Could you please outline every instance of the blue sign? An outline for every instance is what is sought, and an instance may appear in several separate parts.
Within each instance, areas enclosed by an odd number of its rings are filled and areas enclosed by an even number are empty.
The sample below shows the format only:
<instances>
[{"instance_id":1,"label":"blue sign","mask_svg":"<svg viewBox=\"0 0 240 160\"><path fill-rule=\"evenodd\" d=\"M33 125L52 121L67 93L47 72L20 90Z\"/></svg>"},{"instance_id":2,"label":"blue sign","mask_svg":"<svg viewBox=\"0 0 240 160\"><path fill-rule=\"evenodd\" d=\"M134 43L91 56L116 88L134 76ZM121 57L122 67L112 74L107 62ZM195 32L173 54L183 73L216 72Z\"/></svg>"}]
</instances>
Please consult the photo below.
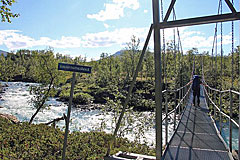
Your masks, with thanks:
<instances>
[{"instance_id":1,"label":"blue sign","mask_svg":"<svg viewBox=\"0 0 240 160\"><path fill-rule=\"evenodd\" d=\"M58 66L58 70L71 71L76 72L87 73L91 73L91 67L87 66L84 66L72 64L59 63Z\"/></svg>"}]
</instances>

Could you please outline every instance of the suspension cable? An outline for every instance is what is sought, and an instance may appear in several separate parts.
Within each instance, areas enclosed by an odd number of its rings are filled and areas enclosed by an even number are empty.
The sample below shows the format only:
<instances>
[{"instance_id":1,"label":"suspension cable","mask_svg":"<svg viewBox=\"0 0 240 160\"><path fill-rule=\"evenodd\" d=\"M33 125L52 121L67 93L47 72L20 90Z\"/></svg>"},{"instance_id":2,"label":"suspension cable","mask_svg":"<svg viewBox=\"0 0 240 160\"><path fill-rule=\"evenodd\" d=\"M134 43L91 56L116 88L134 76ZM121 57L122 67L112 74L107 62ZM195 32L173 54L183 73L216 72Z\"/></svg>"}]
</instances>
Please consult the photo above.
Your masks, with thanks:
<instances>
[{"instance_id":1,"label":"suspension cable","mask_svg":"<svg viewBox=\"0 0 240 160\"><path fill-rule=\"evenodd\" d=\"M178 61L179 75L179 81L180 79L179 84L180 88L181 86L183 83L182 84L182 79L181 72L182 62L179 61L182 61L181 56L182 54L181 53L182 49L180 36L179 31L177 26L177 32L178 40L177 38L178 42L177 47ZM176 19L176 13L174 7L173 9L173 14L175 21ZM174 42L175 40L175 30L174 32ZM181 50L180 52L180 48L181 46ZM175 58L176 60L176 57Z\"/></svg>"},{"instance_id":2,"label":"suspension cable","mask_svg":"<svg viewBox=\"0 0 240 160\"><path fill-rule=\"evenodd\" d=\"M183 64L182 65L183 57L183 48L182 47L180 35L178 27L177 28L178 43L178 52L181 54L178 56L182 58L179 58L180 68L182 68ZM182 73L180 73L181 85L179 86L183 85L183 80ZM176 18L175 10L173 7L174 16L175 14L175 20ZM181 48L181 52L180 50ZM180 62L181 60L181 64Z\"/></svg>"},{"instance_id":3,"label":"suspension cable","mask_svg":"<svg viewBox=\"0 0 240 160\"><path fill-rule=\"evenodd\" d=\"M176 38L175 33L176 31L174 27L173 30L173 40L174 50L174 54L175 66L174 70L176 76L177 75L176 66L176 61L177 63L176 58L176 41L175 36ZM173 21L176 20L176 17L174 9L173 12Z\"/></svg>"},{"instance_id":4,"label":"suspension cable","mask_svg":"<svg viewBox=\"0 0 240 160\"><path fill-rule=\"evenodd\" d=\"M216 73L217 71L217 34L218 28L217 30L218 26L218 23L216 23L215 27L215 31L214 36L212 48L212 55L211 59L212 59L211 63L212 71L214 70L214 53L213 55L214 51L214 47L215 49L215 74L218 74ZM222 5L222 0L219 0L218 10L218 14L220 14L221 9ZM221 54L222 52L222 44L221 46ZM222 32L222 27L221 29L221 34ZM222 43L222 38L221 40L221 45ZM222 12L221 13L222 15ZM221 23L222 25L222 22ZM222 74L222 71L221 72ZM215 76L216 78L216 75Z\"/></svg>"},{"instance_id":5,"label":"suspension cable","mask_svg":"<svg viewBox=\"0 0 240 160\"><path fill-rule=\"evenodd\" d=\"M221 80L220 85L221 83L220 88L222 91L222 86L223 72L222 62L223 60L223 29L222 22L219 24L221 24L220 28L221 32L221 75L220 79L221 77L220 82ZM221 15L222 13L222 0L221 1Z\"/></svg>"},{"instance_id":6,"label":"suspension cable","mask_svg":"<svg viewBox=\"0 0 240 160\"><path fill-rule=\"evenodd\" d=\"M233 76L234 72L234 68L233 70L234 65L233 67L234 63L234 21L232 21L232 27L231 25L232 29L232 83L231 88L233 88L234 78ZM232 5L234 5L234 4L233 0L232 1Z\"/></svg>"},{"instance_id":7,"label":"suspension cable","mask_svg":"<svg viewBox=\"0 0 240 160\"><path fill-rule=\"evenodd\" d=\"M162 63L163 67L163 71L164 79L163 78L164 84L168 84L167 83L167 77L166 70L167 64L166 66L167 62L165 59L166 59L166 51L165 47L166 49L165 38L165 32L163 28L162 31L163 35L162 33L163 39L163 59ZM163 0L161 0L161 14L162 22L164 20L163 7ZM165 89L168 89L166 87L168 86L165 85Z\"/></svg>"}]
</instances>

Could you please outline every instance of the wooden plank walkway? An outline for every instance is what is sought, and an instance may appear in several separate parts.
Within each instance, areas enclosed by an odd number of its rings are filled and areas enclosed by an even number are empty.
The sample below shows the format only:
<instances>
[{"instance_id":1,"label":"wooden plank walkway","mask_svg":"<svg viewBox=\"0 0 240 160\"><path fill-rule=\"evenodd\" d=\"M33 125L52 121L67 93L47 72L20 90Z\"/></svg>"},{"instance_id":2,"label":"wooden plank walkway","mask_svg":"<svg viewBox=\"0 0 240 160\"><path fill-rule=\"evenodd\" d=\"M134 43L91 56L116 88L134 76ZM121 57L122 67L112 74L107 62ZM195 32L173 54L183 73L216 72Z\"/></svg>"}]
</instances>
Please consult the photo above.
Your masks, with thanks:
<instances>
[{"instance_id":1,"label":"wooden plank walkway","mask_svg":"<svg viewBox=\"0 0 240 160\"><path fill-rule=\"evenodd\" d=\"M219 137L217 133L211 118L208 115L208 110L206 106L205 98L203 94L201 90L200 107L196 107L192 105L192 93L188 103L180 121L177 130L170 141L168 146L162 158L162 159L169 160L218 160L222 159L223 160L227 160L232 159L227 150L224 144Z\"/></svg>"}]
</instances>

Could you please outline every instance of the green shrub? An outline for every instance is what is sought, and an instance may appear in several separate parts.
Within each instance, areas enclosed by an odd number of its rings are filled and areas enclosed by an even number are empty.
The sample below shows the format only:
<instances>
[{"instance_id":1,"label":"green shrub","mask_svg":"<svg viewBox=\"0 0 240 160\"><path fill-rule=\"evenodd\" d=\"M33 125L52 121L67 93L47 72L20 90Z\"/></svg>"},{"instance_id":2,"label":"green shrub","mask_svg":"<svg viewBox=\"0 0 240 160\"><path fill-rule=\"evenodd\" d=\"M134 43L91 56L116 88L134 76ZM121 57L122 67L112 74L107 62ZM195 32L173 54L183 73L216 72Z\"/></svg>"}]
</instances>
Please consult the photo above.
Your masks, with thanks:
<instances>
[{"instance_id":1,"label":"green shrub","mask_svg":"<svg viewBox=\"0 0 240 160\"><path fill-rule=\"evenodd\" d=\"M35 125L36 124L29 125L25 122L20 124L13 124L9 121L0 117L0 159L5 160L25 159L38 160L57 160L61 159L64 136L64 132L62 132L59 128L55 128L41 124ZM83 159L90 160L103 159L103 157L106 153L108 145L111 135L104 132L74 132L68 135L68 144L66 154L66 159L71 160ZM154 150L145 145L130 142L126 139L121 138L117 138L113 148L110 154L114 154L121 150L121 151L125 151L138 153L152 155L154 154Z\"/></svg>"},{"instance_id":2,"label":"green shrub","mask_svg":"<svg viewBox=\"0 0 240 160\"><path fill-rule=\"evenodd\" d=\"M74 94L73 101L73 103L78 104L87 104L91 103L91 102L93 99L94 98L90 95L86 93L79 92L79 93Z\"/></svg>"}]
</instances>

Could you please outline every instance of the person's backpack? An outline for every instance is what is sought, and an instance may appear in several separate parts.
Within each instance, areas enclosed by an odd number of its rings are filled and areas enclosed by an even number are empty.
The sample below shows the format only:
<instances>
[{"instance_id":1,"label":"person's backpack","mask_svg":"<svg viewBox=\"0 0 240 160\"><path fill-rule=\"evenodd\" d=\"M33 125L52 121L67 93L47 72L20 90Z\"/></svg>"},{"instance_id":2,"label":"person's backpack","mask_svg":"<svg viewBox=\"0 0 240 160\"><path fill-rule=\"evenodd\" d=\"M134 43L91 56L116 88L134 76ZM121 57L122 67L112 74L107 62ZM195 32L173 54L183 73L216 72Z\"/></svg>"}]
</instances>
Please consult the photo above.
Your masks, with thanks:
<instances>
[{"instance_id":1,"label":"person's backpack","mask_svg":"<svg viewBox=\"0 0 240 160\"><path fill-rule=\"evenodd\" d=\"M200 88L200 78L197 76L195 76L192 83L192 90L196 90Z\"/></svg>"}]
</instances>

